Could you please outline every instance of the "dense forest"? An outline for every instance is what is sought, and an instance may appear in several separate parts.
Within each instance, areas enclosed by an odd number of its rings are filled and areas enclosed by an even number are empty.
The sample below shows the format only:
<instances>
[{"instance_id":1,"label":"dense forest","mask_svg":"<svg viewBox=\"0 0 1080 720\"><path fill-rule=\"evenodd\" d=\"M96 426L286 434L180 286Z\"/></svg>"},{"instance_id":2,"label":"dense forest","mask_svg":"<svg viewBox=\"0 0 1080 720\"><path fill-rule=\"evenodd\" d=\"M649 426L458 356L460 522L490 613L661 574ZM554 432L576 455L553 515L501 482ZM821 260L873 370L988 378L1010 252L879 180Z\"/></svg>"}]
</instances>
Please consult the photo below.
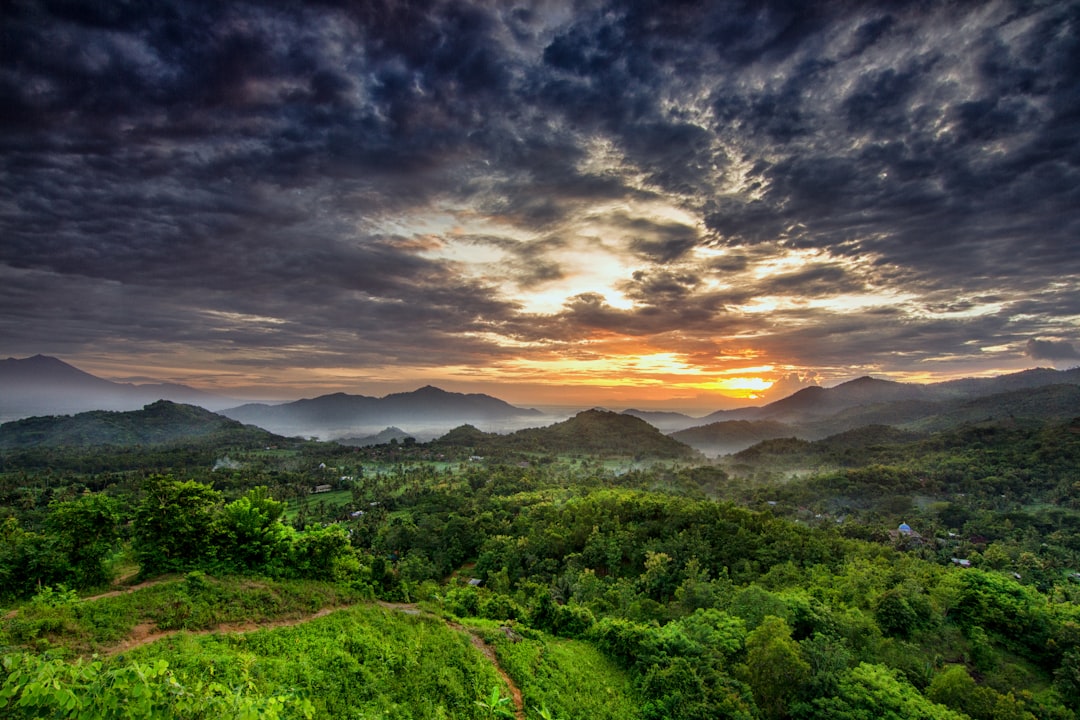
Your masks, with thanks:
<instances>
[{"instance_id":1,"label":"dense forest","mask_svg":"<svg viewBox=\"0 0 1080 720\"><path fill-rule=\"evenodd\" d=\"M5 717L781 718L1076 718L1080 688L1080 422L971 424L927 434L872 426L813 442L776 438L713 462L683 449L635 418L593 412L553 431L493 436L465 427L432 444L408 440L361 448L278 437L232 425L185 433L115 431L107 445L69 441L89 431L35 420L17 427L0 458L0 569L2 678L0 710ZM152 409L161 427L169 407Z\"/></svg>"}]
</instances>

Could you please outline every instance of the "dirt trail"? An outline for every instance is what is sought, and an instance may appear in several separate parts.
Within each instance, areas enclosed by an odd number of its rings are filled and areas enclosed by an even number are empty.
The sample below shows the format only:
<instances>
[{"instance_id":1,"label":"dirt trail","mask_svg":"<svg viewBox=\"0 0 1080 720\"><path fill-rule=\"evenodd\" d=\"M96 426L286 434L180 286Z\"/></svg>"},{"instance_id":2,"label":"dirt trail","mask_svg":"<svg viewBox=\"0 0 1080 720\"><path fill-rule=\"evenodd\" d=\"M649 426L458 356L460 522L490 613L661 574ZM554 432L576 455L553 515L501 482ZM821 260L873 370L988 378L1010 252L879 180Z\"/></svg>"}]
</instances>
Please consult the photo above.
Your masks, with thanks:
<instances>
[{"instance_id":1,"label":"dirt trail","mask_svg":"<svg viewBox=\"0 0 1080 720\"><path fill-rule=\"evenodd\" d=\"M508 688L515 708L515 717L519 720L526 720L523 698L521 690L499 664L494 648L489 645L478 635L461 624L447 620L446 625L457 632L467 633L472 644L489 660ZM427 614L414 603L395 603L384 601L377 601L378 605L387 609L411 615Z\"/></svg>"},{"instance_id":2,"label":"dirt trail","mask_svg":"<svg viewBox=\"0 0 1080 720\"><path fill-rule=\"evenodd\" d=\"M296 626L325 616L336 610L351 607L345 606L324 608L312 614L301 617L258 623L250 621L239 623L222 623L212 628L194 631L172 630L162 631L154 629L154 624L150 622L141 623L135 626L128 638L103 651L104 655L112 656L185 632L192 635L206 635L218 633L242 633ZM494 648L489 645L479 636L464 626L452 621L445 621L447 626L456 631L467 634L471 642L490 662L509 690L514 707L516 720L526 720L522 691L499 664ZM434 617L413 603L396 603L377 600L378 605L385 609L409 615L425 615ZM159 580L85 599L86 601L118 595L161 582Z\"/></svg>"},{"instance_id":3,"label":"dirt trail","mask_svg":"<svg viewBox=\"0 0 1080 720\"><path fill-rule=\"evenodd\" d=\"M173 578L159 578L157 579L143 582L109 591L100 594L77 599L80 602L90 602L132 593L138 590L150 587L167 582L171 582ZM17 617L19 613L19 609L14 609L2 616L4 620L9 620Z\"/></svg>"},{"instance_id":4,"label":"dirt trail","mask_svg":"<svg viewBox=\"0 0 1080 720\"><path fill-rule=\"evenodd\" d=\"M501 666L498 661L495 650L480 637L459 624L447 621L448 626L459 631L468 633L471 642L484 656L488 658L509 689L515 709L515 717L519 720L526 720L522 692Z\"/></svg>"},{"instance_id":5,"label":"dirt trail","mask_svg":"<svg viewBox=\"0 0 1080 720\"><path fill-rule=\"evenodd\" d=\"M106 655L115 655L184 632L193 635L206 635L220 633L243 633L294 626L323 617L338 609L349 606L324 608L312 614L297 618L270 621L259 623L252 621L233 623L222 623L212 628L192 631L188 630L177 630L155 631L153 623L147 622L136 625L127 639L126 639L102 652Z\"/></svg>"},{"instance_id":6,"label":"dirt trail","mask_svg":"<svg viewBox=\"0 0 1080 720\"><path fill-rule=\"evenodd\" d=\"M350 605L324 608L310 615L260 623L249 621L233 623L222 623L212 628L192 631L176 630L156 630L153 622L143 622L134 626L128 637L114 645L101 651L103 655L112 656L185 632L194 635L206 635L218 633L243 633L294 626L323 617L336 610L350 607ZM456 622L445 621L447 626L456 631L467 634L471 642L491 663L508 688L515 708L515 717L519 720L526 720L522 692L499 663L494 649L473 631ZM172 582L173 578L160 578L92 596L81 598L79 602L90 602L131 593L166 582ZM423 615L437 617L423 610L415 603L397 603L385 601L375 601L379 606L392 611L415 616ZM18 610L11 610L3 619L12 619L18 615Z\"/></svg>"},{"instance_id":7,"label":"dirt trail","mask_svg":"<svg viewBox=\"0 0 1080 720\"><path fill-rule=\"evenodd\" d=\"M80 598L80 602L89 602L122 595L129 594L142 589L151 587L168 582L174 581L174 578L159 578L154 580L146 581L96 595Z\"/></svg>"}]
</instances>

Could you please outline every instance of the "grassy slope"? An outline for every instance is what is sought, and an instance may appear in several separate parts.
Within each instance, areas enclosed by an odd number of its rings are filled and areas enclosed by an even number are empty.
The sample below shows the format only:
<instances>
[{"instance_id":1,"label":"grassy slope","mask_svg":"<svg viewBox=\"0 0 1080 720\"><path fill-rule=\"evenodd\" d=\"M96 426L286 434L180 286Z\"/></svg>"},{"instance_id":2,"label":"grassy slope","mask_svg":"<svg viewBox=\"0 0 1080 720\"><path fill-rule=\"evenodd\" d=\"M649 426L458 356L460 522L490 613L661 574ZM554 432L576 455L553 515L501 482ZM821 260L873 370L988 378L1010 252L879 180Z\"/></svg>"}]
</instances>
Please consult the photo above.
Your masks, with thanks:
<instances>
[{"instance_id":1,"label":"grassy slope","mask_svg":"<svg viewBox=\"0 0 1080 720\"><path fill-rule=\"evenodd\" d=\"M489 637L495 647L500 665L521 688L527 708L548 708L555 717L588 718L592 720L634 720L640 717L641 702L627 674L593 646L585 642L542 636L510 640L500 632Z\"/></svg>"},{"instance_id":2,"label":"grassy slope","mask_svg":"<svg viewBox=\"0 0 1080 720\"><path fill-rule=\"evenodd\" d=\"M382 608L341 587L312 581L284 582L243 578L214 578L195 573L184 578L165 578L119 594L93 599L27 603L0 622L0 653L25 649L66 657L100 655L107 669L134 662L147 666L163 659L183 687L214 681L252 696L288 695L311 700L318 718L486 718L476 701L489 695L493 687L504 688L495 666L474 647L466 633L431 615ZM499 664L520 687L530 714L545 706L557 717L624 718L637 719L639 702L627 675L591 645L530 632L530 638L512 643L497 631L481 631L495 647Z\"/></svg>"},{"instance_id":3,"label":"grassy slope","mask_svg":"<svg viewBox=\"0 0 1080 720\"><path fill-rule=\"evenodd\" d=\"M450 629L439 619L404 614L374 606L360 605L295 626L241 634L177 635L134 652L130 657L143 661L165 659L183 684L212 676L229 685L244 684L262 695L289 691L311 700L319 718L483 718L475 701L500 682L493 666L471 645L467 637Z\"/></svg>"}]
</instances>

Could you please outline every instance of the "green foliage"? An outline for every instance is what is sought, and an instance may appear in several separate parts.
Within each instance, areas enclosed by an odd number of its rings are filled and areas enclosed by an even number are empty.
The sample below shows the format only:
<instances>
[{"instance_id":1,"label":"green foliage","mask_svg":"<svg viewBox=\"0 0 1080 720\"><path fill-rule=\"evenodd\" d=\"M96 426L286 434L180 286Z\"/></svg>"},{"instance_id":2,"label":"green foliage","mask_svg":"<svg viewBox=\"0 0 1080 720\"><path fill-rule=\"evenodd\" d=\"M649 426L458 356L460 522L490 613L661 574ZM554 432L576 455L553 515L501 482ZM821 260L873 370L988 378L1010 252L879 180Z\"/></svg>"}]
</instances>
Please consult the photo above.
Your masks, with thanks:
<instances>
[{"instance_id":1,"label":"green foliage","mask_svg":"<svg viewBox=\"0 0 1080 720\"><path fill-rule=\"evenodd\" d=\"M746 652L747 678L759 707L766 718L786 718L789 704L810 680L811 668L803 658L798 645L791 637L791 630L782 618L769 615L764 618L760 625L748 634L746 640Z\"/></svg>"},{"instance_id":2,"label":"green foliage","mask_svg":"<svg viewBox=\"0 0 1080 720\"><path fill-rule=\"evenodd\" d=\"M579 640L558 639L532 632L527 638L504 632L492 632L486 636L495 646L499 663L521 690L525 706L532 711L531 717L545 717L543 710L555 718L588 718L592 720L640 720L643 701L629 674L590 644Z\"/></svg>"},{"instance_id":3,"label":"green foliage","mask_svg":"<svg viewBox=\"0 0 1080 720\"><path fill-rule=\"evenodd\" d=\"M106 561L116 551L120 537L120 518L119 503L114 499L99 493L83 495L73 500L55 503L50 506L46 524L56 543L59 551L65 555L70 569L72 586L80 588L93 587L107 583L110 577Z\"/></svg>"},{"instance_id":4,"label":"green foliage","mask_svg":"<svg viewBox=\"0 0 1080 720\"><path fill-rule=\"evenodd\" d=\"M274 720L285 716L311 718L315 715L311 702L288 693L278 693L262 696L251 692L251 683L244 683L233 687L217 682L178 682L164 659L143 663L135 661L107 666L100 661L70 663L28 654L3 656L4 683L0 690L0 708L7 718L34 718L49 717L75 720L170 719L178 717L195 718L225 718L239 720Z\"/></svg>"},{"instance_id":5,"label":"green foliage","mask_svg":"<svg viewBox=\"0 0 1080 720\"><path fill-rule=\"evenodd\" d=\"M44 533L25 531L15 518L5 518L0 525L0 597L24 597L34 591L36 586L61 583L81 589L104 585L110 578L108 560L118 549L120 537L120 515L117 501L101 494L87 494L68 501L55 502L49 505L44 521Z\"/></svg>"},{"instance_id":6,"label":"green foliage","mask_svg":"<svg viewBox=\"0 0 1080 720\"><path fill-rule=\"evenodd\" d=\"M199 568L211 560L213 531L216 506L220 499L220 494L208 486L192 481L179 481L169 476L153 475L142 484L143 499L136 510L133 525L133 546L143 576L152 576L164 573Z\"/></svg>"},{"instance_id":7,"label":"green foliage","mask_svg":"<svg viewBox=\"0 0 1080 720\"><path fill-rule=\"evenodd\" d=\"M1065 706L1076 708L1080 707L1080 648L1073 648L1065 653L1061 663L1054 674L1054 686Z\"/></svg>"},{"instance_id":8,"label":"green foliage","mask_svg":"<svg viewBox=\"0 0 1080 720\"><path fill-rule=\"evenodd\" d=\"M529 716L562 717L952 717L1072 720L1080 695L1080 587L1067 579L1080 565L1080 435L1066 426L1018 426L1011 429L981 427L928 438L879 429L816 442L774 442L721 467L625 463L545 454L543 446L500 449L503 461L462 464L423 460L438 449L418 443L363 450L293 440L273 448L227 448L235 465L211 472L214 443L77 453L45 446L0 456L0 498L7 503L0 531L0 594L12 600L46 589L0 623L0 645L75 655L110 650L141 624L152 631L214 629L221 624L303 620L323 608L377 595L384 600L431 599L456 616L503 622L510 630L489 633L524 695ZM304 631L279 648L258 633L226 641L173 637L136 653L141 668L165 658L175 681L192 693L214 681L261 702L294 689L327 716L349 716L344 699L315 700L327 693L362 699L373 685L379 688L354 716L480 717L498 679L461 637L428 649L451 666L410 660L421 642L367 617L382 632L356 645L359 629L342 626L306 640ZM104 584L128 528L143 577L179 571L185 576L125 595L82 603L62 589ZM578 428L614 449L607 418L586 416ZM919 529L923 542L888 535L902 519ZM437 585L449 576L482 578L482 588ZM326 480L340 488L330 503L308 491ZM436 679L434 687L412 682L416 671ZM974 568L954 568L950 557L969 557ZM458 434L470 442L492 442L489 436ZM483 672L458 672L473 661ZM105 661L102 673L124 664ZM381 675L375 657L392 669Z\"/></svg>"},{"instance_id":9,"label":"green foliage","mask_svg":"<svg viewBox=\"0 0 1080 720\"><path fill-rule=\"evenodd\" d=\"M808 704L800 705L795 714L799 717L839 720L964 720L965 716L925 699L914 687L904 681L894 672L883 666L861 663L841 677L835 696L815 698Z\"/></svg>"},{"instance_id":10,"label":"green foliage","mask_svg":"<svg viewBox=\"0 0 1080 720\"><path fill-rule=\"evenodd\" d=\"M359 570L359 562L351 547L346 529L339 526L331 526L323 528L314 528L297 535L291 551L291 566L295 575L299 577L327 580L340 580Z\"/></svg>"},{"instance_id":11,"label":"green foliage","mask_svg":"<svg viewBox=\"0 0 1080 720\"><path fill-rule=\"evenodd\" d=\"M927 697L932 701L963 713L974 720L1034 720L1034 716L1025 709L1025 704L1010 693L1003 695L998 693L991 688L977 685L962 665L952 665L935 676L927 691Z\"/></svg>"},{"instance_id":12,"label":"green foliage","mask_svg":"<svg viewBox=\"0 0 1080 720\"><path fill-rule=\"evenodd\" d=\"M166 660L177 681L185 685L208 679L228 687L242 687L250 696L264 698L286 692L310 703L314 718L389 717L435 720L450 718L473 720L488 717L475 701L486 697L501 682L491 663L460 633L451 629L441 620L404 614L372 606L358 606L293 626L240 634L204 635L178 635L129 653L130 659L144 663Z\"/></svg>"},{"instance_id":13,"label":"green foliage","mask_svg":"<svg viewBox=\"0 0 1080 720\"><path fill-rule=\"evenodd\" d=\"M323 608L361 600L362 593L345 587L310 581L253 581L243 578L214 578L193 570L182 580L160 583L134 591L89 602L76 600L72 591L46 589L13 616L0 621L0 648L5 645L29 648L63 648L82 654L107 650L131 634L137 624L159 631L212 629L223 623L239 623L302 619Z\"/></svg>"},{"instance_id":14,"label":"green foliage","mask_svg":"<svg viewBox=\"0 0 1080 720\"><path fill-rule=\"evenodd\" d=\"M1045 600L1033 591L1000 574L971 569L960 576L959 589L953 613L958 623L969 630L978 629L996 633L1001 641L1013 648L1035 655L1043 651L1049 638L1050 628L1050 618L1046 611Z\"/></svg>"},{"instance_id":15,"label":"green foliage","mask_svg":"<svg viewBox=\"0 0 1080 720\"><path fill-rule=\"evenodd\" d=\"M71 576L71 569L68 561L57 542L45 535L24 530L15 518L6 518L0 524L0 598L27 597L38 584L50 585L67 581Z\"/></svg>"},{"instance_id":16,"label":"green foliage","mask_svg":"<svg viewBox=\"0 0 1080 720\"><path fill-rule=\"evenodd\" d=\"M483 713L483 717L492 719L499 718L514 718L514 713L511 699L502 695L499 686L495 684L487 696L480 700L474 701L475 705L481 709Z\"/></svg>"},{"instance_id":17,"label":"green foliage","mask_svg":"<svg viewBox=\"0 0 1080 720\"><path fill-rule=\"evenodd\" d=\"M695 665L684 657L675 657L666 663L653 665L645 673L641 681L642 692L646 698L642 715L649 720L707 720L718 717L731 718L735 720L750 720L755 717L753 705L743 689L726 676Z\"/></svg>"},{"instance_id":18,"label":"green foliage","mask_svg":"<svg viewBox=\"0 0 1080 720\"><path fill-rule=\"evenodd\" d=\"M743 650L747 635L744 621L722 611L711 609L699 609L692 614L668 626L681 632L693 646L695 655L704 655L710 652L719 654L727 661L732 660Z\"/></svg>"},{"instance_id":19,"label":"green foliage","mask_svg":"<svg viewBox=\"0 0 1080 720\"><path fill-rule=\"evenodd\" d=\"M265 485L250 489L244 496L224 506L214 521L213 541L221 548L218 560L239 571L258 568L272 569L280 573L283 568L291 538L280 521L284 513L285 505L271 498Z\"/></svg>"}]
</instances>

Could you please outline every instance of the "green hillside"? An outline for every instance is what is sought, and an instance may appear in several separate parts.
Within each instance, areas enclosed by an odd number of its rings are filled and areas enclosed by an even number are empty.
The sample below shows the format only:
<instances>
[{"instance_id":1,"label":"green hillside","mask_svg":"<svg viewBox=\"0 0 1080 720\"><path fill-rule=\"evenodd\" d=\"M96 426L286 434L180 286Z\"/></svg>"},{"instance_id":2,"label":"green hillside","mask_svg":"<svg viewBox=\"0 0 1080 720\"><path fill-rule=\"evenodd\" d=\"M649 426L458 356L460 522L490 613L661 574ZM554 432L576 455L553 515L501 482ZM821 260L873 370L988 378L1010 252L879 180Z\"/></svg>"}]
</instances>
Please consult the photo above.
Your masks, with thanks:
<instances>
[{"instance_id":1,"label":"green hillside","mask_svg":"<svg viewBox=\"0 0 1080 720\"><path fill-rule=\"evenodd\" d=\"M439 446L468 447L480 454L516 452L587 455L601 457L641 457L671 459L688 459L696 456L696 451L685 444L669 437L639 418L629 415L600 410L588 410L580 413L568 420L545 427L520 430L506 435L485 434L467 426L454 430L434 443Z\"/></svg>"},{"instance_id":2,"label":"green hillside","mask_svg":"<svg viewBox=\"0 0 1080 720\"><path fill-rule=\"evenodd\" d=\"M104 446L130 446L163 445L210 440L232 443L265 444L278 438L272 434L193 406L161 400L146 406L141 410L125 412L94 411L68 416L47 416L26 418L0 425L0 449L56 447L89 448Z\"/></svg>"},{"instance_id":3,"label":"green hillside","mask_svg":"<svg viewBox=\"0 0 1080 720\"><path fill-rule=\"evenodd\" d=\"M205 461L220 449L213 435L182 442L183 453L136 445L124 449L127 470L87 469L88 448L54 446L43 469L23 451L0 450L0 715L6 717L357 718L638 718L642 720L895 718L1075 720L1080 696L1080 421L973 424L947 432L915 434L885 426L867 427L817 441L773 439L715 464L683 455L678 462L628 463L609 452L648 449L658 434L594 411L536 434L503 436L544 455L518 462L520 449L471 461L471 447L406 442L363 449L307 441L238 450L219 466ZM451 436L477 444L504 440L464 427Z\"/></svg>"}]
</instances>

